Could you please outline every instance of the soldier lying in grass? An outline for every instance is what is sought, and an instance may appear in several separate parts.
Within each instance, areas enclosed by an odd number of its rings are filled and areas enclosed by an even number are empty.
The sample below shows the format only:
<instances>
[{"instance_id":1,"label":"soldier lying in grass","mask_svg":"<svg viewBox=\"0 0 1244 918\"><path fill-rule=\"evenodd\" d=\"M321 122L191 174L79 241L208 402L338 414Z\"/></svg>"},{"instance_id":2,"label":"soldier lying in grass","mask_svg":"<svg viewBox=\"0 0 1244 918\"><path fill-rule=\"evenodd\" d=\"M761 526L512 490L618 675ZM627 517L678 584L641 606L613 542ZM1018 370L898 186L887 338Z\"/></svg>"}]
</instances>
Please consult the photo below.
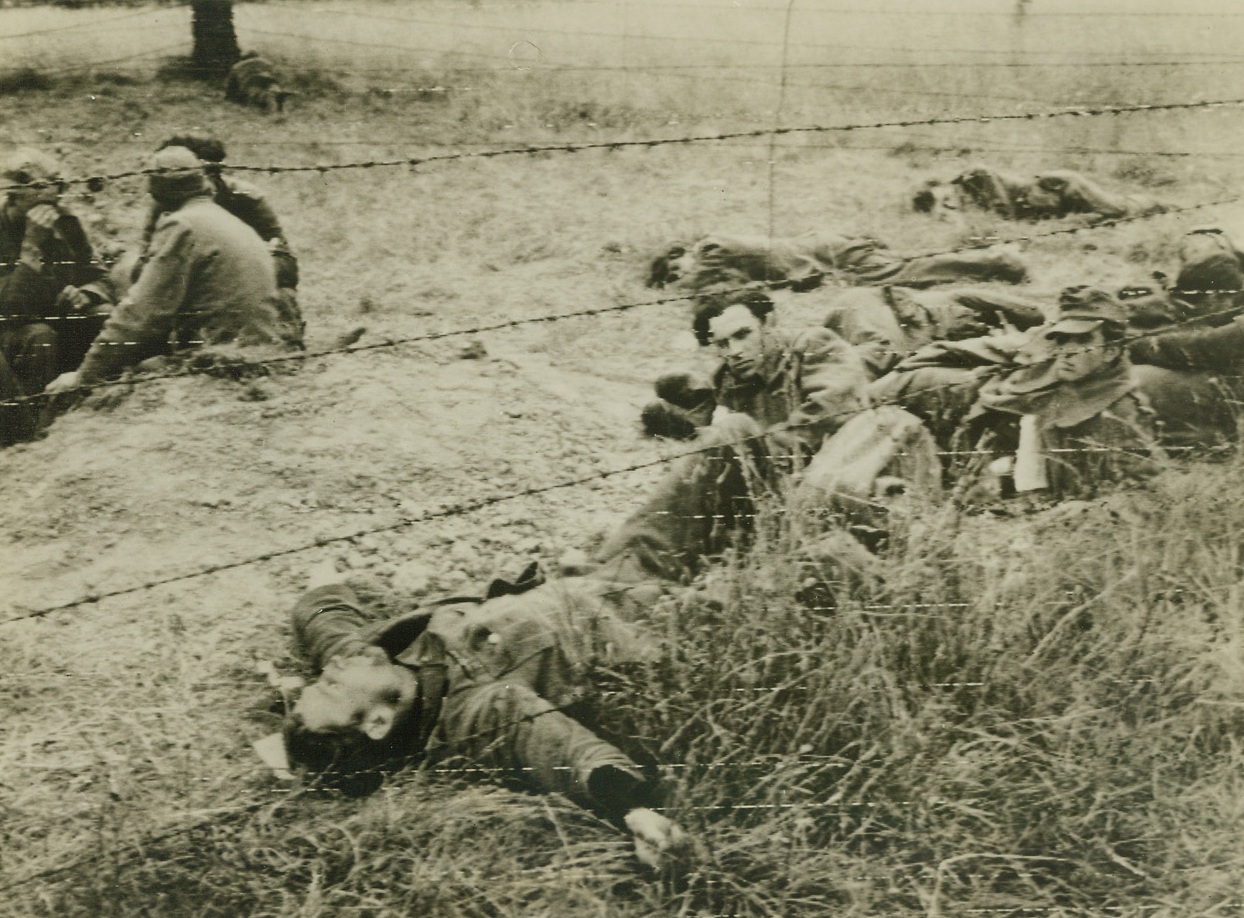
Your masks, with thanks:
<instances>
[{"instance_id":1,"label":"soldier lying in grass","mask_svg":"<svg viewBox=\"0 0 1244 918\"><path fill-rule=\"evenodd\" d=\"M798 237L772 238L761 236L715 234L691 243L672 245L651 263L647 286L659 288L675 286L698 291L717 285L735 286L755 281L802 290L817 287L826 276L844 285L893 285L925 287L941 284L983 281L1019 283L1027 279L1027 267L1015 252L1008 249L968 251L906 258L889 252L882 243L866 237L848 237L830 233L810 233Z\"/></svg>"},{"instance_id":2,"label":"soldier lying in grass","mask_svg":"<svg viewBox=\"0 0 1244 918\"><path fill-rule=\"evenodd\" d=\"M931 181L913 197L913 208L919 212L939 214L973 208L990 212L1010 220L1034 220L1084 214L1096 221L1164 212L1166 207L1147 195L1111 193L1078 172L1059 170L1042 173L1030 178L1022 178L985 166L977 166L963 172L948 183Z\"/></svg>"},{"instance_id":3,"label":"soldier lying in grass","mask_svg":"<svg viewBox=\"0 0 1244 918\"><path fill-rule=\"evenodd\" d=\"M269 114L282 113L286 101L293 93L282 87L273 64L255 52L247 52L230 70L226 80L225 97L228 101L257 108Z\"/></svg>"},{"instance_id":4,"label":"soldier lying in grass","mask_svg":"<svg viewBox=\"0 0 1244 918\"><path fill-rule=\"evenodd\" d=\"M375 609L327 570L291 612L298 647L321 676L301 693L286 724L284 744L290 758L346 788L367 791L378 785L382 769L406 762L467 758L473 765L496 769L505 779L538 791L560 793L631 832L639 860L657 869L683 854L688 836L670 819L653 808L658 798L656 784L630 757L567 714L566 709L585 694L589 670L652 659L654 648L632 621L637 611L657 600L668 586L625 551L603 560L593 573L544 583L533 565L518 582L494 581L482 597L448 599L377 620Z\"/></svg>"}]
</instances>

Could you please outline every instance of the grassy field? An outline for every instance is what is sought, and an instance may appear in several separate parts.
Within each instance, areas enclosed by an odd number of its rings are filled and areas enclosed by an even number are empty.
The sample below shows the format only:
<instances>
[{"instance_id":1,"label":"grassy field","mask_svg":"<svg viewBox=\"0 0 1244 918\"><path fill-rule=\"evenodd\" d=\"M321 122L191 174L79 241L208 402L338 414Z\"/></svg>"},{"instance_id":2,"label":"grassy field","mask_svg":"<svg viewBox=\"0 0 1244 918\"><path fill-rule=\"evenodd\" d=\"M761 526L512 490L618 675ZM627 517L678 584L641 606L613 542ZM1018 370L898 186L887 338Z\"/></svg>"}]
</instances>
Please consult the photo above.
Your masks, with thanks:
<instances>
[{"instance_id":1,"label":"grassy field","mask_svg":"<svg viewBox=\"0 0 1244 918\"><path fill-rule=\"evenodd\" d=\"M671 812L697 836L700 857L682 885L661 884L638 871L624 836L563 801L504 791L476 773L402 772L365 800L277 784L248 749L279 721L279 703L255 663L293 670L284 617L314 563L328 557L414 596L461 589L534 556L550 561L619 520L661 471L653 468L402 528L398 521L454 504L652 461L667 448L638 437L636 418L657 373L706 361L688 342L685 309L674 303L323 358L259 380L174 379L98 393L40 440L1 452L1 618L372 528L388 530L0 626L0 915L871 916L1226 916L1243 912L1244 610L1240 596L1244 469L1237 459L1176 465L1146 490L1009 519L930 509L897 534L880 582L831 613L793 604L792 531L774 521L749 557L726 566L696 599L651 613L670 658L601 703L601 722L663 765ZM792 125L824 125L1244 98L1238 16L1225 4L1031 3L1023 20L1002 0L920 4L796 1L788 25L781 2L354 2L238 4L240 39L278 60L301 95L280 119L223 104L216 88L179 79L169 57L188 51L189 11L180 6L0 9L0 152L24 143L57 152L73 176L132 171L166 134L201 126L227 139L232 164L327 165L569 142L630 140ZM1228 108L829 132L723 142L250 176L273 200L303 265L301 297L314 350L359 327L364 344L654 298L642 284L646 260L665 243L713 230L791 234L827 227L876 235L901 253L951 248L974 236L1030 233L985 217L952 224L910 214L905 202L918 183L984 160L1018 172L1073 167L1185 206L1234 195L1241 179L1241 110ZM1024 243L1037 294L1071 283L1119 283L1171 268L1180 232L1210 221L1244 229L1238 204ZM145 208L138 177L67 198L106 248L133 247ZM816 322L823 295L780 293L782 323ZM462 359L477 339L487 356Z\"/></svg>"}]
</instances>

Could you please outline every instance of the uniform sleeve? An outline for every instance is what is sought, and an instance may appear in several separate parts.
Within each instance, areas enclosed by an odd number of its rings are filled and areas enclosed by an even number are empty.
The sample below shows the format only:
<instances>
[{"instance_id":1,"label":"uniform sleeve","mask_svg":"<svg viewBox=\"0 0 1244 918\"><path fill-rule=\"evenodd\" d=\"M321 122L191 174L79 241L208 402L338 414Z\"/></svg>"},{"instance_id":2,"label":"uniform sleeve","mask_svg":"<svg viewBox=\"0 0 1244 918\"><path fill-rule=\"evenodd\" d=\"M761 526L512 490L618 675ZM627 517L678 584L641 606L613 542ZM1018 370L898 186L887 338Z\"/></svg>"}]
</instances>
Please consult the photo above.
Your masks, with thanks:
<instances>
[{"instance_id":1,"label":"uniform sleeve","mask_svg":"<svg viewBox=\"0 0 1244 918\"><path fill-rule=\"evenodd\" d=\"M355 592L348 586L341 584L321 587L312 590L302 597L291 612L291 620L297 649L318 672L333 657L354 655L363 651L370 644L361 631L370 620Z\"/></svg>"},{"instance_id":2,"label":"uniform sleeve","mask_svg":"<svg viewBox=\"0 0 1244 918\"><path fill-rule=\"evenodd\" d=\"M152 239L151 254L131 291L115 309L92 345L79 370L81 383L86 384L114 375L123 368L162 350L166 345L176 317L186 297L189 278L194 261L194 243L189 228L167 216L157 226Z\"/></svg>"},{"instance_id":3,"label":"uniform sleeve","mask_svg":"<svg viewBox=\"0 0 1244 918\"><path fill-rule=\"evenodd\" d=\"M217 202L247 224L268 244L275 265L278 287L294 289L298 286L299 274L298 262L291 249L275 212L259 189L246 182L229 177L222 179L223 189L217 196Z\"/></svg>"},{"instance_id":4,"label":"uniform sleeve","mask_svg":"<svg viewBox=\"0 0 1244 918\"><path fill-rule=\"evenodd\" d=\"M248 183L229 178L224 183L229 199L226 208L250 226L266 242L276 239L284 240L284 235L276 214L261 191ZM217 201L223 205L225 201Z\"/></svg>"},{"instance_id":5,"label":"uniform sleeve","mask_svg":"<svg viewBox=\"0 0 1244 918\"><path fill-rule=\"evenodd\" d=\"M1244 352L1244 322L1237 318L1229 324L1215 328L1204 328L1170 332L1138 339L1129 344L1129 355L1134 363L1148 364L1171 369L1194 369L1225 372L1235 368Z\"/></svg>"},{"instance_id":6,"label":"uniform sleeve","mask_svg":"<svg viewBox=\"0 0 1244 918\"><path fill-rule=\"evenodd\" d=\"M38 318L46 314L59 289L58 285L51 277L22 260L10 271L0 278L0 317Z\"/></svg>"},{"instance_id":7,"label":"uniform sleeve","mask_svg":"<svg viewBox=\"0 0 1244 918\"><path fill-rule=\"evenodd\" d=\"M75 216L62 210L57 222L54 237L42 252L32 251L30 246L22 245L18 250L20 254L11 270L0 276L0 315L45 320L59 315L60 311L53 306L56 296L68 285L84 287L99 281L106 272L96 259L81 225ZM92 291L102 300L107 298L101 289L91 286Z\"/></svg>"},{"instance_id":8,"label":"uniform sleeve","mask_svg":"<svg viewBox=\"0 0 1244 918\"><path fill-rule=\"evenodd\" d=\"M854 414L866 407L865 387L870 380L862 361L848 342L827 329L811 329L797 339L792 350L798 365L797 376L801 400L783 427L814 453L824 438L835 431Z\"/></svg>"}]
</instances>

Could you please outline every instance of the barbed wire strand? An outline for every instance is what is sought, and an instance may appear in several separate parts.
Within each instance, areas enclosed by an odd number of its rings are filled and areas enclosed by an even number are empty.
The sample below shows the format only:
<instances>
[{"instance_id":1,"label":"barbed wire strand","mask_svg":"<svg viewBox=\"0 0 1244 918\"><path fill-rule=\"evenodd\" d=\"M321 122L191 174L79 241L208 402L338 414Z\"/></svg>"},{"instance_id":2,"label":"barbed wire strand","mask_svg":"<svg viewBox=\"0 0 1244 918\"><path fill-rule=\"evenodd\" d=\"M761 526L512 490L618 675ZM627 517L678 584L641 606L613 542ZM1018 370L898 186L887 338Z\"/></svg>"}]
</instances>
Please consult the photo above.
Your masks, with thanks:
<instances>
[{"instance_id":1,"label":"barbed wire strand","mask_svg":"<svg viewBox=\"0 0 1244 918\"><path fill-rule=\"evenodd\" d=\"M43 35L87 28L97 30L102 26L143 16L159 14L166 11L162 8L149 8L112 17L107 19L69 24L62 26L10 34L0 34L0 41L20 39Z\"/></svg>"},{"instance_id":2,"label":"barbed wire strand","mask_svg":"<svg viewBox=\"0 0 1244 918\"><path fill-rule=\"evenodd\" d=\"M754 39L718 38L692 34L680 36L563 29L554 27L515 27L482 23L451 23L440 21L357 13L349 13L353 17L386 22L403 22L415 25L436 25L455 30L478 30L503 32L512 36L530 36L563 35L575 38L629 39L641 42L647 41L674 42L680 46L714 44L719 45L779 48L784 42ZM815 50L879 52L891 52L911 54L946 53L978 54L983 53L1004 54L1013 59L1017 54L1009 49L950 49L903 46L873 46L839 43L793 42L789 47ZM1152 62L1146 61L1068 61L1066 55L1040 62L992 61L945 62L954 65L1020 67L1035 66L1061 66L1069 63L1079 66L1165 66L1169 64L1197 63L1185 52L1177 61ZM339 39L315 34L283 32L255 27L248 30L260 34L322 43L347 44L417 51L458 53L456 49L442 48L414 47L383 42L369 42L356 39ZM899 62L877 62L881 66L924 66L930 63L941 66L941 62L916 59ZM1225 52L1192 52L1209 56L1218 55L1211 63L1222 63ZM1031 51L1017 56L1042 54L1049 52ZM1173 52L1154 51L1150 54L1169 54ZM467 52L472 56L486 56L480 53ZM853 66L855 62L842 62L846 66ZM1226 61L1242 59L1227 56ZM327 11L308 9L312 13Z\"/></svg>"},{"instance_id":3,"label":"barbed wire strand","mask_svg":"<svg viewBox=\"0 0 1244 918\"><path fill-rule=\"evenodd\" d=\"M898 140L880 144L852 142L848 145L837 143L804 143L800 149L855 150L886 150L899 154L911 152L954 153L966 156L978 153L1021 153L1068 154L1109 156L1146 156L1192 158L1243 158L1243 150L1180 150L1089 147L1081 145L1003 146L989 145L969 140L956 144L937 144L921 141ZM405 136L374 136L345 141L249 139L235 142L234 146L247 148L332 147L391 145L396 146L420 143L421 138ZM41 136L33 139L0 139L0 145L23 147L47 143L59 145L96 146L97 141L80 137ZM723 117L738 113L709 113L689 111L668 113L681 119ZM123 136L109 139L112 143L150 146L151 139ZM452 91L453 87L408 87L411 92ZM463 140L455 143L462 146L486 146L496 142ZM18 262L0 262L0 266L12 267ZM744 143L737 145L744 148L757 145ZM535 144L542 141L532 140L527 143ZM400 88L379 91L396 91Z\"/></svg>"},{"instance_id":4,"label":"barbed wire strand","mask_svg":"<svg viewBox=\"0 0 1244 918\"><path fill-rule=\"evenodd\" d=\"M639 147L647 148L769 136L849 132L900 127L919 127L962 124L980 124L1011 121L1031 121L1070 117L1096 117L1136 113L1151 113L1187 110L1204 110L1244 106L1244 99L1221 99L1205 101L1096 107L1037 112L1007 113L895 120L836 125L813 125L757 128L746 130L674 137L543 145L480 151L459 151L431 156L306 165L254 165L226 163L221 167L234 172L257 172L269 174L296 173L325 173L342 170L390 167L415 167L435 163L514 156L528 156L549 153L571 153L593 150L616 150ZM99 182L163 173L168 169L140 169L64 180L67 185ZM0 187L4 193L24 186L11 183Z\"/></svg>"},{"instance_id":5,"label":"barbed wire strand","mask_svg":"<svg viewBox=\"0 0 1244 918\"><path fill-rule=\"evenodd\" d=\"M184 573L159 578L128 587L93 592L74 600L23 612L0 620L0 626L43 617L55 613L117 597L261 563L342 542L350 542L371 535L396 531L434 520L465 515L503 503L574 487L672 463L687 457L765 441L767 434L763 432L729 441L714 442L653 459L510 492L467 501L400 519L394 522L330 536L320 536L310 541L230 561L209 565ZM877 407L900 403L896 398L832 413L802 424L786 425L788 429L819 426L828 421L850 418ZM1103 345L1082 347L1085 352L1103 347L1120 346L1169 331L1169 328L1143 331ZM1216 316L1236 314L1239 310L1233 308L1186 320L1186 324L1201 323ZM885 509L884 505L860 498L855 498L859 503ZM957 380L942 387L952 387L962 384Z\"/></svg>"},{"instance_id":6,"label":"barbed wire strand","mask_svg":"<svg viewBox=\"0 0 1244 918\"><path fill-rule=\"evenodd\" d=\"M873 7L820 7L806 9L808 14L829 15L857 14L901 17L905 19L914 16L934 17L1015 19L1015 12L936 10L906 6L888 9ZM659 12L668 8L698 10L717 17L724 13L781 12L785 7L768 5L739 5L726 8L705 3L667 2L641 2L637 0L576 0L576 5L629 6ZM1034 20L1090 17L1103 18L1236 18L1244 15L1236 12L1140 12L1130 10L1117 12L1046 12L1028 10L1024 18ZM432 7L461 11L461 6L450 4L420 4ZM301 9L298 3L270 3L271 7Z\"/></svg>"},{"instance_id":7,"label":"barbed wire strand","mask_svg":"<svg viewBox=\"0 0 1244 918\"><path fill-rule=\"evenodd\" d=\"M1244 62L1244 56L1220 56L1212 58L1165 61L1117 61L1052 59L1048 61L956 61L911 59L899 61L823 62L813 65L823 69L882 68L970 68L976 70L987 68L1027 69L1042 68L1130 68L1205 66L1220 66ZM252 33L304 42L385 49L463 57L496 59L497 54L458 48L418 46L286 32L260 28L250 28ZM776 43L751 40L705 39L689 39L693 42L726 42L731 46L742 44L776 47ZM626 69L627 65L573 65L575 69L597 71ZM599 33L575 32L578 36L623 38L621 33ZM545 68L516 64L504 69L543 72ZM824 50L842 50L838 45L805 45L796 47ZM688 39L669 37L657 37L686 44ZM551 69L572 69L566 66ZM630 36L639 40L643 36Z\"/></svg>"},{"instance_id":8,"label":"barbed wire strand","mask_svg":"<svg viewBox=\"0 0 1244 918\"><path fill-rule=\"evenodd\" d=\"M351 353L364 353L397 347L532 325L599 316L694 299L700 294L695 291L640 301L502 321L363 344L354 344L314 351L302 351L246 362L239 365L241 369L256 369ZM1073 236L1129 223L1171 216L1244 201L1242 194L1195 204L1173 207L1158 213L1147 213L1107 219L1092 224L1062 227L1052 230L1000 238L986 237L959 247L896 257L895 266L920 259L956 254L999 246L1005 246L1062 236ZM66 390L66 395L122 386L135 386L164 380L220 373L222 368L209 366L103 381ZM787 286L790 282L784 279L767 282L754 282L715 292L722 294L733 294L760 287L773 289ZM45 402L50 397L46 392L0 400L1 407ZM1186 294L1232 292L1214 289L1205 291L1181 291ZM20 314L0 317L28 321L33 317ZM45 316L49 320L57 320L58 316Z\"/></svg>"},{"instance_id":9,"label":"barbed wire strand","mask_svg":"<svg viewBox=\"0 0 1244 918\"><path fill-rule=\"evenodd\" d=\"M447 69L455 75L499 75L530 74L543 75L628 72L646 75L689 75L696 71L776 71L779 65L752 62L679 64L646 64L641 67L628 64L551 64L540 60L489 67L454 66ZM1244 56L1215 59L1161 62L1131 61L1104 61L1031 63L1015 64L1021 67L1052 67L1079 66L1132 68L1213 65L1217 66L1244 63ZM329 72L340 75L427 72L430 66L385 65L381 66L343 66L339 61L313 65L288 64L294 72ZM793 62L788 65L790 70L836 70L857 68L942 66L937 62L837 62ZM495 60L497 55L423 46L380 44L342 39L321 38L321 41L422 53L479 57ZM33 63L0 68L0 72L16 72L34 69ZM978 98L998 98L1008 101L1019 101L1018 97L1000 97L983 94ZM968 62L942 62L947 66L978 66ZM297 39L304 36L273 32L273 36ZM866 86L868 90L887 91L884 87ZM724 76L715 76L713 80L730 80ZM737 77L738 82L756 82ZM85 62L84 67L92 66L91 62ZM975 95L965 92L965 98Z\"/></svg>"},{"instance_id":10,"label":"barbed wire strand","mask_svg":"<svg viewBox=\"0 0 1244 918\"><path fill-rule=\"evenodd\" d=\"M402 16L396 16L342 9L319 9L304 6L302 12L318 15L346 16L373 21L438 26L453 30L494 31L514 35L534 36L557 35L614 39L625 38L640 42L651 41L677 42L681 47L690 44L719 44L773 47L787 46L786 42L755 39L716 38L692 34L683 36L624 33L539 26L518 26L490 23L451 21ZM788 47L853 52L893 52L915 54L935 53L986 54L1029 57L1050 52L1000 48L963 48L861 45L857 43L824 43L790 42ZM1186 58L1194 54L1210 56L1221 52L1184 52L1181 56ZM1175 52L1141 50L1142 54L1171 54ZM1067 59L1064 54L1053 61L1060 64ZM799 9L800 16L815 10ZM775 11L787 12L785 7L774 7Z\"/></svg>"}]
</instances>

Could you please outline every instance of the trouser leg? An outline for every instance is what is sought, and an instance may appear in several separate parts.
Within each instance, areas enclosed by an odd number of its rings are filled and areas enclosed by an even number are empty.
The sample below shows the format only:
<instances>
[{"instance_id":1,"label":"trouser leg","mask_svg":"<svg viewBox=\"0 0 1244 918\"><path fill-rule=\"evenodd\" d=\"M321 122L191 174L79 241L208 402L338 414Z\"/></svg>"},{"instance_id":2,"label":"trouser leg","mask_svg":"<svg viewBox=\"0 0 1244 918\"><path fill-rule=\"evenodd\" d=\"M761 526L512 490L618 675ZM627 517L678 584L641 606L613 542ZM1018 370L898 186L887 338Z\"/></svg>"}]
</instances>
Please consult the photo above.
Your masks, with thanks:
<instances>
[{"instance_id":1,"label":"trouser leg","mask_svg":"<svg viewBox=\"0 0 1244 918\"><path fill-rule=\"evenodd\" d=\"M0 445L7 445L29 439L49 418L44 411L45 399L29 399L41 392L47 384L58 375L58 345L56 332L46 324L36 323L0 332L0 417Z\"/></svg>"},{"instance_id":2,"label":"trouser leg","mask_svg":"<svg viewBox=\"0 0 1244 918\"><path fill-rule=\"evenodd\" d=\"M0 353L0 446L6 446L29 438L36 427L37 412L31 403L20 401L26 394L6 358Z\"/></svg>"},{"instance_id":3,"label":"trouser leg","mask_svg":"<svg viewBox=\"0 0 1244 918\"><path fill-rule=\"evenodd\" d=\"M705 557L723 550L733 532L746 527L752 505L748 474L744 467L763 460L764 446L759 440L737 443L762 434L758 425L749 416L737 415L726 426L706 428L695 442L705 450L683 458L663 477L648 500L611 535L597 553L598 560L609 560L630 551L648 570L664 578L677 581L694 572Z\"/></svg>"},{"instance_id":4,"label":"trouser leg","mask_svg":"<svg viewBox=\"0 0 1244 918\"><path fill-rule=\"evenodd\" d=\"M57 333L48 325L41 323L34 323L0 334L0 346L8 360L11 369L27 395L38 393L59 374L59 350Z\"/></svg>"},{"instance_id":5,"label":"trouser leg","mask_svg":"<svg viewBox=\"0 0 1244 918\"><path fill-rule=\"evenodd\" d=\"M1018 283L1026 279L1028 270L1022 260L1016 255L1004 252L971 251L959 253L916 257L903 261L900 268L887 281L895 285L922 287L959 282L967 280Z\"/></svg>"},{"instance_id":6,"label":"trouser leg","mask_svg":"<svg viewBox=\"0 0 1244 918\"><path fill-rule=\"evenodd\" d=\"M363 651L369 645L368 636L362 629L375 619L352 588L343 584L319 587L309 591L300 598L290 613L291 623L297 649L318 670L334 656L350 656Z\"/></svg>"},{"instance_id":7,"label":"trouser leg","mask_svg":"<svg viewBox=\"0 0 1244 918\"><path fill-rule=\"evenodd\" d=\"M501 778L519 781L539 791L561 793L577 803L594 808L610 818L620 818L630 808L644 803L644 795L650 789L638 766L620 750L562 712L525 685L515 682L498 682L467 688L450 694L444 701L437 735L438 753L464 756L483 768L499 769Z\"/></svg>"},{"instance_id":8,"label":"trouser leg","mask_svg":"<svg viewBox=\"0 0 1244 918\"><path fill-rule=\"evenodd\" d=\"M1139 390L1153 411L1159 442L1166 446L1185 447L1216 446L1236 441L1239 406L1235 392L1239 388L1230 384L1236 380L1223 381L1208 372L1174 370L1137 363L1134 368Z\"/></svg>"}]
</instances>

